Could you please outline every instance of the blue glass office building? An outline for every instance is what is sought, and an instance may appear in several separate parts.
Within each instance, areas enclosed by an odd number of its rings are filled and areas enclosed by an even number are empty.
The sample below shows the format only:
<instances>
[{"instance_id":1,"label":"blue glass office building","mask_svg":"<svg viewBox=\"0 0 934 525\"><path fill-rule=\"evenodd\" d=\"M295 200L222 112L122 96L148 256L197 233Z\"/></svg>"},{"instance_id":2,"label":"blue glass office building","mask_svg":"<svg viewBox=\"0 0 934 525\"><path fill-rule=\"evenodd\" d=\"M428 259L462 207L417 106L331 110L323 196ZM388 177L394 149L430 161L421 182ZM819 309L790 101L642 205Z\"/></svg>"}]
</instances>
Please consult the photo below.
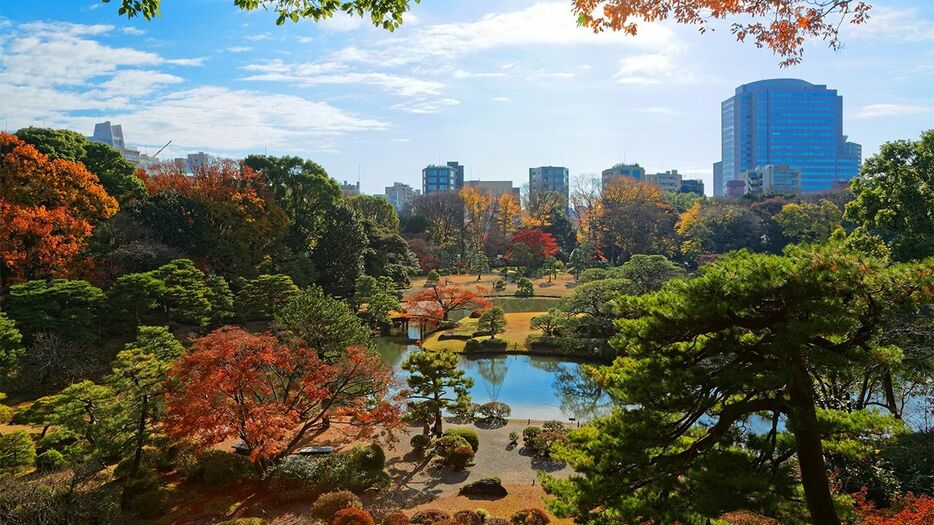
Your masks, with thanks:
<instances>
[{"instance_id":1,"label":"blue glass office building","mask_svg":"<svg viewBox=\"0 0 934 525\"><path fill-rule=\"evenodd\" d=\"M456 162L448 162L447 165L430 165L422 170L422 193L426 195L432 193L455 190L459 190L463 187L464 175L464 167Z\"/></svg>"},{"instance_id":2,"label":"blue glass office building","mask_svg":"<svg viewBox=\"0 0 934 525\"><path fill-rule=\"evenodd\" d=\"M858 175L861 161L859 144L847 142L842 130L842 97L824 85L817 85L796 79L772 79L755 82L738 87L734 96L723 102L721 107L722 129L722 154L720 183L723 187L715 188L715 194L722 194L727 182L738 178L743 171L766 165L779 165L799 169L801 173L801 190L806 193L831 190L835 183L848 181Z\"/></svg>"}]
</instances>

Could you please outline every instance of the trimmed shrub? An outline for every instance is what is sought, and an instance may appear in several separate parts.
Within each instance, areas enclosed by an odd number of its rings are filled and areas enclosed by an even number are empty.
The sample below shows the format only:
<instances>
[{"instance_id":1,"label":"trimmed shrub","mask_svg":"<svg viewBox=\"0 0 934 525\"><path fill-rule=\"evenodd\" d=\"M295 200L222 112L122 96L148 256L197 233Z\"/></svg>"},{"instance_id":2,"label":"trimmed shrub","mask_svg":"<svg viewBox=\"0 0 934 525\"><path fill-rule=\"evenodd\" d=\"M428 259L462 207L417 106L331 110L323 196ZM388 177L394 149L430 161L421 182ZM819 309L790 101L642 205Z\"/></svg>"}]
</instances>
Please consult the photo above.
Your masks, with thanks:
<instances>
[{"instance_id":1,"label":"trimmed shrub","mask_svg":"<svg viewBox=\"0 0 934 525\"><path fill-rule=\"evenodd\" d=\"M409 525L410 521L408 517L404 512L400 511L393 511L383 517L381 521L381 525Z\"/></svg>"},{"instance_id":2,"label":"trimmed shrub","mask_svg":"<svg viewBox=\"0 0 934 525\"><path fill-rule=\"evenodd\" d=\"M384 451L378 444L374 443L368 445L358 445L354 447L352 453L353 462L363 469L368 470L381 470L385 468L386 458Z\"/></svg>"},{"instance_id":3,"label":"trimmed shrub","mask_svg":"<svg viewBox=\"0 0 934 525\"><path fill-rule=\"evenodd\" d=\"M432 525L438 522L450 519L450 515L446 512L436 509L427 509L416 512L411 518L410 523L417 525Z\"/></svg>"},{"instance_id":4,"label":"trimmed shrub","mask_svg":"<svg viewBox=\"0 0 934 525\"><path fill-rule=\"evenodd\" d=\"M467 510L462 510L455 513L452 519L458 525L483 525L483 517L475 511Z\"/></svg>"},{"instance_id":5,"label":"trimmed shrub","mask_svg":"<svg viewBox=\"0 0 934 525\"><path fill-rule=\"evenodd\" d=\"M516 297L530 297L534 296L534 290L533 283L527 278L522 277L517 282L517 290L515 294Z\"/></svg>"},{"instance_id":6,"label":"trimmed shrub","mask_svg":"<svg viewBox=\"0 0 934 525\"><path fill-rule=\"evenodd\" d=\"M0 470L19 470L33 465L36 460L36 451L34 442L27 432L21 431L15 431L0 436Z\"/></svg>"},{"instance_id":7,"label":"trimmed shrub","mask_svg":"<svg viewBox=\"0 0 934 525\"><path fill-rule=\"evenodd\" d=\"M543 430L539 427L531 426L523 429L522 434L524 442L526 446L530 446L530 442L534 440Z\"/></svg>"},{"instance_id":8,"label":"trimmed shrub","mask_svg":"<svg viewBox=\"0 0 934 525\"><path fill-rule=\"evenodd\" d=\"M426 285L436 284L439 282L441 275L437 270L431 270L427 276Z\"/></svg>"},{"instance_id":9,"label":"trimmed shrub","mask_svg":"<svg viewBox=\"0 0 934 525\"><path fill-rule=\"evenodd\" d=\"M465 343L465 352L494 352L505 351L508 345L507 341L503 339L484 339L470 338Z\"/></svg>"},{"instance_id":10,"label":"trimmed shrub","mask_svg":"<svg viewBox=\"0 0 934 525\"><path fill-rule=\"evenodd\" d=\"M459 435L445 435L436 442L435 447L435 453L440 459L442 464L455 470L460 470L466 467L474 457L473 449L468 441Z\"/></svg>"},{"instance_id":11,"label":"trimmed shrub","mask_svg":"<svg viewBox=\"0 0 934 525\"><path fill-rule=\"evenodd\" d=\"M480 406L478 411L483 418L489 420L505 421L507 419L511 416L511 407L505 403L499 402L488 402Z\"/></svg>"},{"instance_id":12,"label":"trimmed shrub","mask_svg":"<svg viewBox=\"0 0 934 525\"><path fill-rule=\"evenodd\" d=\"M485 523L485 525L510 525L509 521L505 519L501 518L489 518Z\"/></svg>"},{"instance_id":13,"label":"trimmed shrub","mask_svg":"<svg viewBox=\"0 0 934 525\"><path fill-rule=\"evenodd\" d=\"M431 445L431 439L429 436L422 434L416 434L410 439L410 444L414 449L419 450L423 450Z\"/></svg>"},{"instance_id":14,"label":"trimmed shrub","mask_svg":"<svg viewBox=\"0 0 934 525\"><path fill-rule=\"evenodd\" d=\"M468 445L467 445L456 448L446 459L446 464L454 470L462 470L472 463L475 456L473 449Z\"/></svg>"},{"instance_id":15,"label":"trimmed shrub","mask_svg":"<svg viewBox=\"0 0 934 525\"><path fill-rule=\"evenodd\" d=\"M225 451L212 449L204 452L198 457L197 463L192 478L210 486L224 486L252 481L257 479L257 473L252 463L244 456Z\"/></svg>"},{"instance_id":16,"label":"trimmed shrub","mask_svg":"<svg viewBox=\"0 0 934 525\"><path fill-rule=\"evenodd\" d=\"M474 452L478 451L479 445L479 438L477 432L472 429L466 428L450 428L444 432L444 435L453 435L462 437L471 447Z\"/></svg>"},{"instance_id":17,"label":"trimmed shrub","mask_svg":"<svg viewBox=\"0 0 934 525\"><path fill-rule=\"evenodd\" d=\"M375 522L369 512L359 508L347 508L337 511L334 515L332 525L374 525Z\"/></svg>"},{"instance_id":18,"label":"trimmed shrub","mask_svg":"<svg viewBox=\"0 0 934 525\"><path fill-rule=\"evenodd\" d=\"M548 525L551 520L542 510L534 508L529 508L516 512L511 518L512 525Z\"/></svg>"},{"instance_id":19,"label":"trimmed shrub","mask_svg":"<svg viewBox=\"0 0 934 525\"><path fill-rule=\"evenodd\" d=\"M321 495L315 502L312 507L311 512L314 517L325 520L329 520L333 518L338 511L351 508L362 509L362 504L359 498L351 492L346 490L344 491L331 492Z\"/></svg>"},{"instance_id":20,"label":"trimmed shrub","mask_svg":"<svg viewBox=\"0 0 934 525\"><path fill-rule=\"evenodd\" d=\"M266 477L269 489L280 501L290 501L314 498L321 493L338 490L347 490L358 493L371 489L387 489L391 481L384 471L361 468L354 452L329 455L323 457L287 456Z\"/></svg>"},{"instance_id":21,"label":"trimmed shrub","mask_svg":"<svg viewBox=\"0 0 934 525\"><path fill-rule=\"evenodd\" d=\"M564 432L568 429L564 425L564 424L558 421L553 420L544 423L542 427L544 431L559 432Z\"/></svg>"},{"instance_id":22,"label":"trimmed shrub","mask_svg":"<svg viewBox=\"0 0 934 525\"><path fill-rule=\"evenodd\" d=\"M492 478L484 478L460 487L459 494L467 496L476 496L495 497L499 498L504 497L508 494L507 490L503 487L500 478L490 477Z\"/></svg>"},{"instance_id":23,"label":"trimmed shrub","mask_svg":"<svg viewBox=\"0 0 934 525\"><path fill-rule=\"evenodd\" d=\"M35 464L38 470L45 471L56 471L62 469L66 463L63 455L56 450L50 449L36 456Z\"/></svg>"},{"instance_id":24,"label":"trimmed shrub","mask_svg":"<svg viewBox=\"0 0 934 525\"><path fill-rule=\"evenodd\" d=\"M164 516L170 510L173 491L165 487L158 486L154 486L145 491L139 493L128 499L126 506L129 511L143 518L155 518Z\"/></svg>"},{"instance_id":25,"label":"trimmed shrub","mask_svg":"<svg viewBox=\"0 0 934 525\"><path fill-rule=\"evenodd\" d=\"M237 518L218 523L217 525L268 525L268 523L265 519L253 517L249 517L245 518Z\"/></svg>"}]
</instances>

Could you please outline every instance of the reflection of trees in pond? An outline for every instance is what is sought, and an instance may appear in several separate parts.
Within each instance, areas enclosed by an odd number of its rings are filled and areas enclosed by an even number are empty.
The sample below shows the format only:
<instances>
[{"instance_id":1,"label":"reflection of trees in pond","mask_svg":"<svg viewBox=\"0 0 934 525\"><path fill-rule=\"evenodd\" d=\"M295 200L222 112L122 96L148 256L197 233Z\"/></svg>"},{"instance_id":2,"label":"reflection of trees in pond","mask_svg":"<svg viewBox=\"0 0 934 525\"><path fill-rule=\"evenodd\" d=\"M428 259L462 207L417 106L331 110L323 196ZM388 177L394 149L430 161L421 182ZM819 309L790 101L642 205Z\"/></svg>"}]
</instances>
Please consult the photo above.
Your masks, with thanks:
<instances>
[{"instance_id":1,"label":"reflection of trees in pond","mask_svg":"<svg viewBox=\"0 0 934 525\"><path fill-rule=\"evenodd\" d=\"M480 359L475 362L479 376L484 379L484 386L490 401L498 401L500 392L508 370L508 365L507 356L496 356Z\"/></svg>"},{"instance_id":2,"label":"reflection of trees in pond","mask_svg":"<svg viewBox=\"0 0 934 525\"><path fill-rule=\"evenodd\" d=\"M568 414L580 419L586 420L603 415L607 412L610 402L604 390L591 374L587 373L583 367L569 364L555 363L554 369L555 379L553 387L560 401L562 413Z\"/></svg>"}]
</instances>

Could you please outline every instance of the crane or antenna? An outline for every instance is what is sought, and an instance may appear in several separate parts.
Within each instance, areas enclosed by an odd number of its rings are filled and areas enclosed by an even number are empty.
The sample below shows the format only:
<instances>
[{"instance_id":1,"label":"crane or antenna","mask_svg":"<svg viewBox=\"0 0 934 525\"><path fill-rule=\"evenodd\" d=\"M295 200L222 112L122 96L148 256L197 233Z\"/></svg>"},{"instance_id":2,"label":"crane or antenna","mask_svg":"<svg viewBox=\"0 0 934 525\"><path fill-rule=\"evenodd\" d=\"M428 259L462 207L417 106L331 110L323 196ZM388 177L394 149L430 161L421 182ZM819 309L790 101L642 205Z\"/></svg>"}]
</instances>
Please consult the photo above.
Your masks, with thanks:
<instances>
[{"instance_id":1,"label":"crane or antenna","mask_svg":"<svg viewBox=\"0 0 934 525\"><path fill-rule=\"evenodd\" d=\"M157 157L162 151L172 143L172 140L169 140L168 142L153 155L153 157Z\"/></svg>"}]
</instances>

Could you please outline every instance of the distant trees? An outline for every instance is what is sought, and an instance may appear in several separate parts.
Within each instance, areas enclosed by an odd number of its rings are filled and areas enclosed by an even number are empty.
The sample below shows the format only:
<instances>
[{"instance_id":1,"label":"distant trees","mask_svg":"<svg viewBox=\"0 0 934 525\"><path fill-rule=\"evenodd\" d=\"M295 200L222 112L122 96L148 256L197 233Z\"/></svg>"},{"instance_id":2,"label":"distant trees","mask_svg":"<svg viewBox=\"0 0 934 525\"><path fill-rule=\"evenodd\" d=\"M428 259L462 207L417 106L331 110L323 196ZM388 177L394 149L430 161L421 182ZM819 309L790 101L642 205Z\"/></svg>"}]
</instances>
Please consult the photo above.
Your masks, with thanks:
<instances>
[{"instance_id":1,"label":"distant trees","mask_svg":"<svg viewBox=\"0 0 934 525\"><path fill-rule=\"evenodd\" d=\"M479 332L489 334L491 340L495 338L497 334L506 332L507 322L504 311L499 306L494 306L484 311L478 320L477 324Z\"/></svg>"},{"instance_id":2,"label":"distant trees","mask_svg":"<svg viewBox=\"0 0 934 525\"><path fill-rule=\"evenodd\" d=\"M255 279L247 282L236 295L236 307L239 314L246 320L268 320L299 296L301 291L287 275L278 274L274 275L262 275Z\"/></svg>"},{"instance_id":3,"label":"distant trees","mask_svg":"<svg viewBox=\"0 0 934 525\"><path fill-rule=\"evenodd\" d=\"M14 135L2 133L0 137L0 270L9 282L20 282L31 279L71 276L81 272L84 267L79 258L87 247L94 225L114 215L118 209L117 201L107 194L97 177L78 162L51 159Z\"/></svg>"},{"instance_id":4,"label":"distant trees","mask_svg":"<svg viewBox=\"0 0 934 525\"><path fill-rule=\"evenodd\" d=\"M180 387L169 395L166 404L166 429L175 436L193 438L206 447L233 436L243 440L255 461L274 461L293 451L310 430L338 423L356 438L374 435L378 432L391 432L398 421L399 409L386 399L392 372L375 357L358 348L345 349L343 355L329 362L319 358L319 351L300 340L283 344L270 334L254 335L234 327L224 327L197 340L191 350L179 359L169 375Z\"/></svg>"},{"instance_id":5,"label":"distant trees","mask_svg":"<svg viewBox=\"0 0 934 525\"><path fill-rule=\"evenodd\" d=\"M928 130L922 134L918 141L896 141L883 144L878 154L866 160L860 176L850 184L855 199L846 205L845 213L846 219L856 224L855 236L876 236L888 244L893 259L897 261L917 260L934 255L934 130Z\"/></svg>"},{"instance_id":6,"label":"distant trees","mask_svg":"<svg viewBox=\"0 0 934 525\"><path fill-rule=\"evenodd\" d=\"M5 388L6 381L9 374L17 367L19 360L26 351L22 343L22 336L14 321L9 318L6 313L0 311L0 384Z\"/></svg>"},{"instance_id":7,"label":"distant trees","mask_svg":"<svg viewBox=\"0 0 934 525\"><path fill-rule=\"evenodd\" d=\"M432 431L437 437L443 434L443 411L449 409L453 411L464 410L472 402L468 391L474 384L458 366L459 357L449 350L431 351L421 350L411 354L402 365L402 369L408 372L407 384L411 390L408 396L409 410L419 413L429 414L433 420Z\"/></svg>"},{"instance_id":8,"label":"distant trees","mask_svg":"<svg viewBox=\"0 0 934 525\"><path fill-rule=\"evenodd\" d=\"M829 200L823 199L817 203L806 202L798 203L789 203L783 206L780 212L772 218L781 226L783 235L794 242L823 242L829 239L834 230L839 227L842 219L842 210Z\"/></svg>"},{"instance_id":9,"label":"distant trees","mask_svg":"<svg viewBox=\"0 0 934 525\"><path fill-rule=\"evenodd\" d=\"M362 310L360 314L372 328L385 328L391 324L391 313L403 309L396 293L395 283L391 277L385 276L377 278L365 275L357 279L353 300L357 308Z\"/></svg>"},{"instance_id":10,"label":"distant trees","mask_svg":"<svg viewBox=\"0 0 934 525\"><path fill-rule=\"evenodd\" d=\"M720 254L730 251L745 248L755 251L762 251L764 244L765 226L761 217L745 206L738 204L706 204L697 203L681 215L677 230L681 238L681 252L687 256L695 259L703 255Z\"/></svg>"},{"instance_id":11,"label":"distant trees","mask_svg":"<svg viewBox=\"0 0 934 525\"><path fill-rule=\"evenodd\" d=\"M530 263L523 266L532 266L537 267L541 265L546 258L555 256L559 252L559 248L554 236L541 230L535 229L525 229L514 234L511 240L511 249L514 250L517 244L523 244L529 248Z\"/></svg>"}]
</instances>

